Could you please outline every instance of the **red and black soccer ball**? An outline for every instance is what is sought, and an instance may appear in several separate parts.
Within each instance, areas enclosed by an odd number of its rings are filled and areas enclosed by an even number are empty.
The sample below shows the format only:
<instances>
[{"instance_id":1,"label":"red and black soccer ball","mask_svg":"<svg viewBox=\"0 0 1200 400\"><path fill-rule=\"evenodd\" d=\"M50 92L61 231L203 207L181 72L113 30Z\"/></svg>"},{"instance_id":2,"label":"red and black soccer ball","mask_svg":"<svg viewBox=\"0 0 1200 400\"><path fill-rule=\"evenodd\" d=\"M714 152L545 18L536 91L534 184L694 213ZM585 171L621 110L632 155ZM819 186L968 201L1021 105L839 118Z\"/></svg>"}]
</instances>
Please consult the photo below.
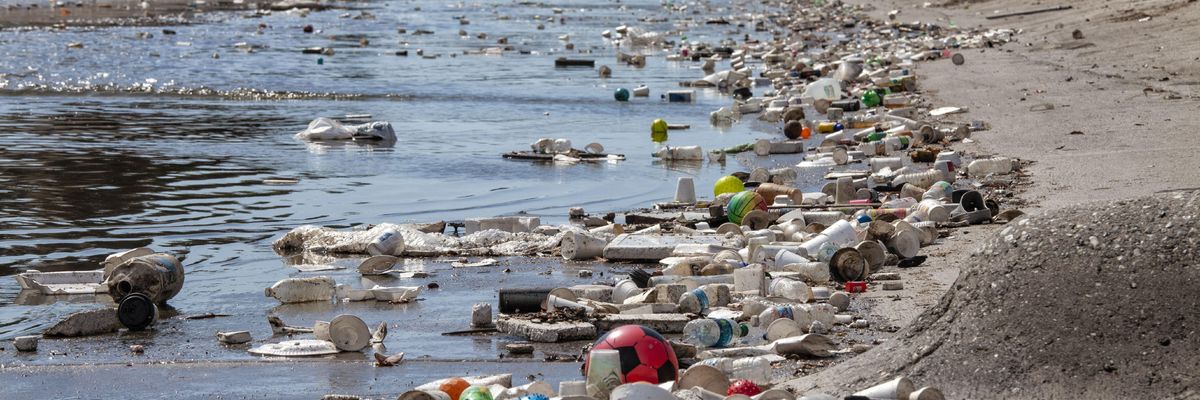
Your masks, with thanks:
<instances>
[{"instance_id":1,"label":"red and black soccer ball","mask_svg":"<svg viewBox=\"0 0 1200 400\"><path fill-rule=\"evenodd\" d=\"M653 329L640 325L624 325L610 331L598 339L592 349L609 349L618 351L621 367L623 383L644 382L656 384L677 380L679 363L672 347L669 342ZM591 353L584 361L584 372Z\"/></svg>"}]
</instances>

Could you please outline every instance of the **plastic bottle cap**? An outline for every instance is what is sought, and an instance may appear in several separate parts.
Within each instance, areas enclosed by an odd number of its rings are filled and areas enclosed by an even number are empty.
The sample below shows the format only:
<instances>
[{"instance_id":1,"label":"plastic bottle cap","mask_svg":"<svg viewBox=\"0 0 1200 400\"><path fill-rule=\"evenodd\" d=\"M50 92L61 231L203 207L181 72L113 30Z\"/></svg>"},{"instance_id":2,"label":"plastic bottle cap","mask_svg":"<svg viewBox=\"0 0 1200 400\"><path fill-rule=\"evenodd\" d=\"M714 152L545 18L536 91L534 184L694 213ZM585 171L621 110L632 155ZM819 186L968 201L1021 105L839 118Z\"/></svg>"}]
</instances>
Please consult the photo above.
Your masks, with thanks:
<instances>
[{"instance_id":1,"label":"plastic bottle cap","mask_svg":"<svg viewBox=\"0 0 1200 400\"><path fill-rule=\"evenodd\" d=\"M154 324L158 317L158 311L157 307L149 297L140 293L133 293L121 300L117 311L119 322L131 331L141 331Z\"/></svg>"}]
</instances>

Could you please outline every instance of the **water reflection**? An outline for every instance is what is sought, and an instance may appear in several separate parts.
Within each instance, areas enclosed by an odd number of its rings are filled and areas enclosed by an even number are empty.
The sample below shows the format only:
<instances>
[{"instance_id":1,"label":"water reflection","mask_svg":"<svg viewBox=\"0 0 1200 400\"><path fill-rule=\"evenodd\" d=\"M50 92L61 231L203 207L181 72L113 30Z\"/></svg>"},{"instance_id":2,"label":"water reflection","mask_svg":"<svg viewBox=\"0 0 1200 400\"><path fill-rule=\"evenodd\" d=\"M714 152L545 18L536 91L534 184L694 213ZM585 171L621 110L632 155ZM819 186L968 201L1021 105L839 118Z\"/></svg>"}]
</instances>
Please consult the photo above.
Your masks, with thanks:
<instances>
[{"instance_id":1,"label":"water reflection","mask_svg":"<svg viewBox=\"0 0 1200 400\"><path fill-rule=\"evenodd\" d=\"M47 295L35 290L30 289L28 290L22 290L14 300L12 304L21 305L49 305L61 302L77 304L98 304L113 305L113 298L107 294L77 295Z\"/></svg>"},{"instance_id":2,"label":"water reflection","mask_svg":"<svg viewBox=\"0 0 1200 400\"><path fill-rule=\"evenodd\" d=\"M250 191L230 187L260 182L257 178L277 173L270 163L249 163L233 154L174 154L180 146L191 146L201 142L251 140L262 135L268 124L281 122L280 117L252 112L229 113L229 107L203 104L165 106L155 103L134 102L122 107L120 103L74 102L49 108L33 107L0 114L0 128L8 132L0 149L0 176L5 181L0 201L0 228L10 235L0 248L0 276L18 272L17 267L33 263L41 271L94 269L109 252L150 245L155 237L219 230L230 232L262 232L252 227L218 226L237 220L237 215L248 208L240 199L286 195L294 190L286 187L264 187ZM230 237L188 239L193 244L229 242ZM212 113L231 115L214 121ZM21 109L21 104L9 104L8 109ZM54 253L65 256L46 258Z\"/></svg>"}]
</instances>

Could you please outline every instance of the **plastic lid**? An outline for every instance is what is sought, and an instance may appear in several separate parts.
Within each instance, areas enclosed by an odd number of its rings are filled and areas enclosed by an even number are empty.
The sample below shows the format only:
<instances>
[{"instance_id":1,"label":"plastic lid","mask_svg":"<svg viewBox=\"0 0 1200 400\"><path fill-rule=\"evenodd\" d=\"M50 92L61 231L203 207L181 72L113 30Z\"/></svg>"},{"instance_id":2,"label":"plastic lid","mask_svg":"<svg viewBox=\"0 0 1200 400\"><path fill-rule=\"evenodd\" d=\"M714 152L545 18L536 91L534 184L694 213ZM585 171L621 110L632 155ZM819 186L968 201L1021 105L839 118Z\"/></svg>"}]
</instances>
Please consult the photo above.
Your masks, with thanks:
<instances>
[{"instance_id":1,"label":"plastic lid","mask_svg":"<svg viewBox=\"0 0 1200 400\"><path fill-rule=\"evenodd\" d=\"M132 331L141 331L152 325L157 321L158 315L158 311L157 307L149 297L140 293L133 293L121 300L117 310L118 318L121 324Z\"/></svg>"}]
</instances>

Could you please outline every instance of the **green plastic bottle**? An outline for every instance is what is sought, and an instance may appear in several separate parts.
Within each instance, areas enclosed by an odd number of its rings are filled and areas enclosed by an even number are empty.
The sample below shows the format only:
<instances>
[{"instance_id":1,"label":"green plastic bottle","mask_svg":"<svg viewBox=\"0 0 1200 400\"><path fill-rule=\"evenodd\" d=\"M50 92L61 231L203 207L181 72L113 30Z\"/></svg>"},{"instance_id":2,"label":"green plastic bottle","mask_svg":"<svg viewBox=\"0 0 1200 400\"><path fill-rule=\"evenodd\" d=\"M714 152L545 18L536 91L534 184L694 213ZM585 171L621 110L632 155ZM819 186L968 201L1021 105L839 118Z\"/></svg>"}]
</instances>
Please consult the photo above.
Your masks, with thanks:
<instances>
[{"instance_id":1,"label":"green plastic bottle","mask_svg":"<svg viewBox=\"0 0 1200 400\"><path fill-rule=\"evenodd\" d=\"M862 104L866 107L878 107L881 103L881 97L876 91L872 90L868 90L863 93L861 97Z\"/></svg>"}]
</instances>

